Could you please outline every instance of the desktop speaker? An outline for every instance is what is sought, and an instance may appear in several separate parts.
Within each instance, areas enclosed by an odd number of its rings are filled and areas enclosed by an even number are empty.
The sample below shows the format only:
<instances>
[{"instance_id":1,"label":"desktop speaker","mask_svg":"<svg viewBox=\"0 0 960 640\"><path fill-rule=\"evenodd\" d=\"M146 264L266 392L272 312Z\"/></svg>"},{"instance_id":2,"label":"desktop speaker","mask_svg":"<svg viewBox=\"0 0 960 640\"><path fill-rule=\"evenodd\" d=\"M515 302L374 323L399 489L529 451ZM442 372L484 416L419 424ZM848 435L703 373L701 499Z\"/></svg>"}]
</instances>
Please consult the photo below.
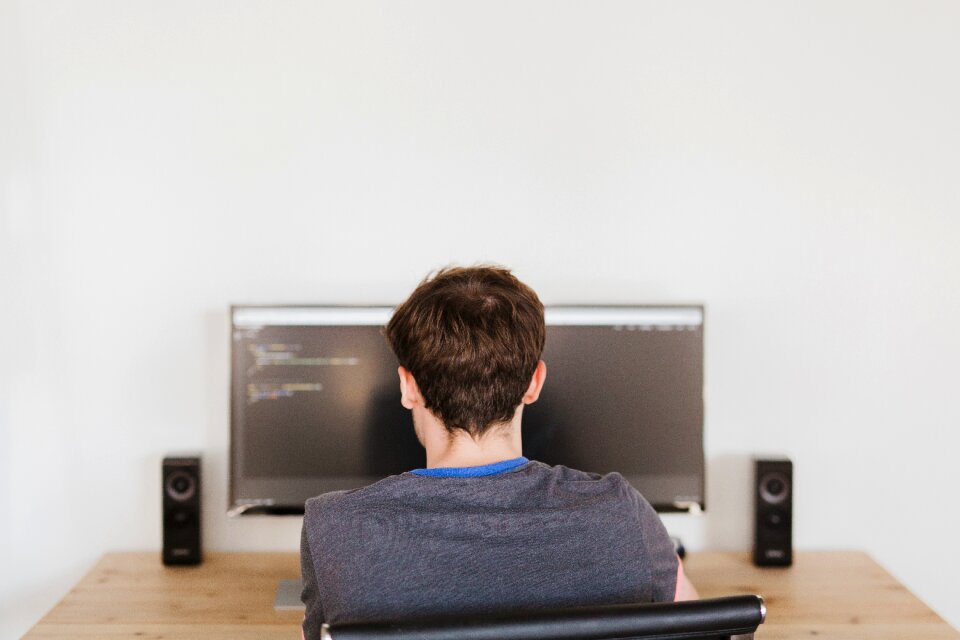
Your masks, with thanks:
<instances>
[{"instance_id":1,"label":"desktop speaker","mask_svg":"<svg viewBox=\"0 0 960 640\"><path fill-rule=\"evenodd\" d=\"M771 459L757 459L753 460L755 465L754 497L755 511L753 562L759 566L789 566L792 562L792 516L793 484L792 461L783 458Z\"/></svg>"},{"instance_id":2,"label":"desktop speaker","mask_svg":"<svg viewBox=\"0 0 960 640\"><path fill-rule=\"evenodd\" d=\"M202 558L201 541L201 492L200 488L201 474L201 461L199 456L188 455L164 457L162 468L162 483L163 537L162 560L165 565L182 565L199 564Z\"/></svg>"}]
</instances>

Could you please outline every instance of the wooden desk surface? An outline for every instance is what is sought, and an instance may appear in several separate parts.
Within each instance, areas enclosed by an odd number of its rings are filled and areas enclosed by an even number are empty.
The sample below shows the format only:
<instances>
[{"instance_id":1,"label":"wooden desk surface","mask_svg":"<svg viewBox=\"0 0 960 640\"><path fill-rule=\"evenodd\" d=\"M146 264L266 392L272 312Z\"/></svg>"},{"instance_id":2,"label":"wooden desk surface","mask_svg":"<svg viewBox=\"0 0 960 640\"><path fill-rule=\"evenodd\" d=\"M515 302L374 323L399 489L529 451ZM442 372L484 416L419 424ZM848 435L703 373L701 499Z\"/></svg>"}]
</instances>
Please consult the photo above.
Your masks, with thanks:
<instances>
[{"instance_id":1,"label":"wooden desk surface","mask_svg":"<svg viewBox=\"0 0 960 640\"><path fill-rule=\"evenodd\" d=\"M295 553L209 553L199 567L170 568L162 566L158 553L112 553L105 556L75 588L24 637L89 639L145 638L226 640L299 638L300 612L274 612L273 599L278 580L300 577L298 557ZM768 602L768 621L758 630L758 639L794 639L816 637L847 639L960 639L960 635L863 552L798 552L794 566L786 569L760 569L752 566L747 553L702 552L690 554L685 563L687 573L703 597L757 592Z\"/></svg>"}]
</instances>

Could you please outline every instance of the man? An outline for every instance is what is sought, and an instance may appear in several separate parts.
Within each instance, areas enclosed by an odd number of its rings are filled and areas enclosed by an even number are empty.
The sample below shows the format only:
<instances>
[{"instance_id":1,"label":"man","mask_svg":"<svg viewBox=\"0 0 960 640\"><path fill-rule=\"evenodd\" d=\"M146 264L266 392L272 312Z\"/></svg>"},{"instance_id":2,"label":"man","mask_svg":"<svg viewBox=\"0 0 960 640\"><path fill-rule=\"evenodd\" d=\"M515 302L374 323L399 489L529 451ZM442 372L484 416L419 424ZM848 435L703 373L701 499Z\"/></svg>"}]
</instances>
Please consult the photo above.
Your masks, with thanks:
<instances>
[{"instance_id":1,"label":"man","mask_svg":"<svg viewBox=\"0 0 960 640\"><path fill-rule=\"evenodd\" d=\"M541 359L545 337L543 306L535 293L504 268L484 267L444 269L423 281L392 317L384 332L398 360L401 402L412 414L414 431L426 451L426 468L390 477L362 489L324 494L307 502L301 546L305 638L319 638L321 623L368 622L441 614L504 612L514 610L696 598L660 519L644 498L617 473L602 476L530 461L522 456L521 421L524 406L536 402L546 378L546 366Z\"/></svg>"}]
</instances>

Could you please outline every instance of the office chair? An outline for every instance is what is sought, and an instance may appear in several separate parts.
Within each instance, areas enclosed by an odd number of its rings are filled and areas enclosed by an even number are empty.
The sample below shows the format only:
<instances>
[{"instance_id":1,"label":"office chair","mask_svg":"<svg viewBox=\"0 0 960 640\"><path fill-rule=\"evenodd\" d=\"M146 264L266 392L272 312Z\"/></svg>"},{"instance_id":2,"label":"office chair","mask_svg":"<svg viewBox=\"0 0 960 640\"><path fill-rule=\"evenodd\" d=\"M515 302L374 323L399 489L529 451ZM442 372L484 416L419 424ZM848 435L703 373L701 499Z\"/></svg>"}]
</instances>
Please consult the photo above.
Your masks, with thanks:
<instances>
[{"instance_id":1,"label":"office chair","mask_svg":"<svg viewBox=\"0 0 960 640\"><path fill-rule=\"evenodd\" d=\"M752 639L757 628L766 618L766 608L761 596L745 595L684 602L619 605L565 609L558 611L521 613L501 616L463 616L374 624L324 625L321 640L629 640L711 640Z\"/></svg>"}]
</instances>

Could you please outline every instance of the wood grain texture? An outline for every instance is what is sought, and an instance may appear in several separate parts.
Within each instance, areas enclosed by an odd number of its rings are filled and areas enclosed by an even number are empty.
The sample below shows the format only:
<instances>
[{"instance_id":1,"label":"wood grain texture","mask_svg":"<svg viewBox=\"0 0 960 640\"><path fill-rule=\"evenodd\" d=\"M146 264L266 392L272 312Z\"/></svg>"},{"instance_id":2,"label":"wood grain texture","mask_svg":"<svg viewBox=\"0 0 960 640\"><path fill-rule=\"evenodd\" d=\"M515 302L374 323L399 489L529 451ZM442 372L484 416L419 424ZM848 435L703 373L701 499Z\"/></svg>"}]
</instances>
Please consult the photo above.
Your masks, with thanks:
<instances>
[{"instance_id":1,"label":"wood grain texture","mask_svg":"<svg viewBox=\"0 0 960 640\"><path fill-rule=\"evenodd\" d=\"M119 639L124 638L178 640L185 639L228 640L299 638L300 612L274 612L273 599L278 580L299 577L299 561L296 553L208 553L202 566L175 568L162 566L158 553L112 553L105 556L75 588L24 637L29 638ZM863 552L798 552L793 567L781 569L753 567L747 553L701 552L690 555L685 563L687 573L704 597L749 593L762 594L768 606L768 621L761 628L757 639L784 640L821 637L843 640L866 638L885 640L915 638L960 640L960 635Z\"/></svg>"},{"instance_id":2,"label":"wood grain texture","mask_svg":"<svg viewBox=\"0 0 960 640\"><path fill-rule=\"evenodd\" d=\"M107 555L24 638L154 638L173 639L202 638L209 639L300 638L299 625L303 613L273 611L273 600L278 580L300 577L298 555L289 553L207 553L201 565L193 567L164 567L158 553L112 553Z\"/></svg>"},{"instance_id":3,"label":"wood grain texture","mask_svg":"<svg viewBox=\"0 0 960 640\"><path fill-rule=\"evenodd\" d=\"M852 551L832 552L801 552L796 554L794 566L786 568L760 568L753 566L748 553L708 552L691 554L685 562L686 572L704 598L743 593L755 593L763 596L768 608L767 620L758 633L758 638L791 639L819 637L844 639L851 638L891 639L900 638L960 639L960 634L945 622L865 553Z\"/></svg>"}]
</instances>

